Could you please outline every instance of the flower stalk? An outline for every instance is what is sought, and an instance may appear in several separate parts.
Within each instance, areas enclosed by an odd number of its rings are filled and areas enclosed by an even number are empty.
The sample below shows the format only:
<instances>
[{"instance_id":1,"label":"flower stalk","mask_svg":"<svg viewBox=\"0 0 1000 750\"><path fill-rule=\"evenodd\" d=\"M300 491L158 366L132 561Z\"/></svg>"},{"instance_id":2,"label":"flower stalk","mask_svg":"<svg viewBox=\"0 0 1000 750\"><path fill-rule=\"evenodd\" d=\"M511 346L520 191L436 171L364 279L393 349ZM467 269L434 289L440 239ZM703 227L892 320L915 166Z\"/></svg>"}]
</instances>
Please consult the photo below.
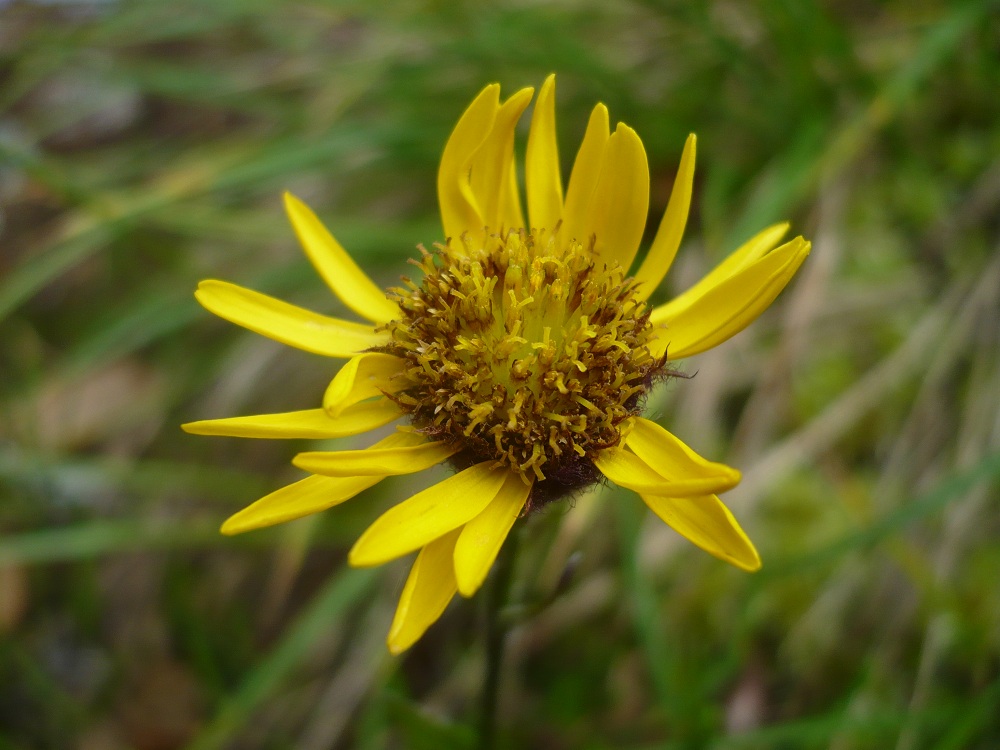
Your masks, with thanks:
<instances>
[{"instance_id":1,"label":"flower stalk","mask_svg":"<svg viewBox=\"0 0 1000 750\"><path fill-rule=\"evenodd\" d=\"M504 660L508 635L514 624L505 615L510 599L521 533L514 533L499 555L492 576L487 585L483 603L485 616L484 643L485 660L483 681L480 696L478 734L480 750L492 750L496 745L498 708Z\"/></svg>"}]
</instances>

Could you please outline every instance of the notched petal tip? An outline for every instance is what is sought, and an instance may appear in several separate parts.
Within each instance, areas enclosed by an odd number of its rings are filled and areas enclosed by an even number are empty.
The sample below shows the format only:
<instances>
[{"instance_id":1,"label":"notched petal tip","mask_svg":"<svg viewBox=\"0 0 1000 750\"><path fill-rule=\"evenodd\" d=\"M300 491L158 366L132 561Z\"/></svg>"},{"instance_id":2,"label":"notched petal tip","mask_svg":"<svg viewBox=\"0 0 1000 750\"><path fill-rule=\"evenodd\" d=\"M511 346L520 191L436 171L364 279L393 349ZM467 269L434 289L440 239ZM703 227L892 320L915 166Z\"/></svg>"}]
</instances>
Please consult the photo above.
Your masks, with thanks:
<instances>
[{"instance_id":1,"label":"notched petal tip","mask_svg":"<svg viewBox=\"0 0 1000 750\"><path fill-rule=\"evenodd\" d=\"M212 290L220 288L230 284L227 282L216 279L204 279L199 281L193 294L195 298L200 304L211 312L211 309L205 304L205 295Z\"/></svg>"},{"instance_id":2,"label":"notched petal tip","mask_svg":"<svg viewBox=\"0 0 1000 750\"><path fill-rule=\"evenodd\" d=\"M615 129L614 134L624 133L625 135L630 136L638 137L634 129L629 126L623 122L619 121L616 125Z\"/></svg>"},{"instance_id":3,"label":"notched petal tip","mask_svg":"<svg viewBox=\"0 0 1000 750\"><path fill-rule=\"evenodd\" d=\"M523 98L529 100L534 96L535 88L532 86L527 86L520 89L505 100L504 100L503 104L513 103L515 102L519 104Z\"/></svg>"}]
</instances>

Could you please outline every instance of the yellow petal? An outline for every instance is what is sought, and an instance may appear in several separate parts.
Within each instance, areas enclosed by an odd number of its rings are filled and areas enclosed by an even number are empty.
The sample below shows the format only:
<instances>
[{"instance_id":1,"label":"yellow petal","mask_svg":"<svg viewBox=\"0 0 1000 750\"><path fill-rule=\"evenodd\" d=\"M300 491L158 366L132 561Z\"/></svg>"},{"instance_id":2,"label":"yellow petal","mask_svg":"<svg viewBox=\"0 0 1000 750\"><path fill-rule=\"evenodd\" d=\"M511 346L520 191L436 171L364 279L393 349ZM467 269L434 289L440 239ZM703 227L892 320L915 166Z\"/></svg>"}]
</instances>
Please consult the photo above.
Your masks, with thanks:
<instances>
[{"instance_id":1,"label":"yellow petal","mask_svg":"<svg viewBox=\"0 0 1000 750\"><path fill-rule=\"evenodd\" d=\"M552 231L562 215L563 197L555 120L555 75L551 74L546 79L539 93L532 118L527 145L525 179L530 222L532 227Z\"/></svg>"},{"instance_id":2,"label":"yellow petal","mask_svg":"<svg viewBox=\"0 0 1000 750\"><path fill-rule=\"evenodd\" d=\"M669 480L678 478L703 479L716 481L722 476L733 483L724 489L729 489L740 481L740 472L723 464L706 460L673 434L657 423L641 417L636 417L632 421L630 430L625 441L626 446L659 474ZM721 487L715 491L724 491Z\"/></svg>"},{"instance_id":3,"label":"yellow petal","mask_svg":"<svg viewBox=\"0 0 1000 750\"><path fill-rule=\"evenodd\" d=\"M483 216L472 191L469 175L473 159L477 151L489 136L499 109L499 84L490 84L480 93L463 114L452 133L444 149L438 173L437 188L445 237L457 241L465 231L479 231L484 225ZM460 243L453 243L454 247L461 247Z\"/></svg>"},{"instance_id":4,"label":"yellow petal","mask_svg":"<svg viewBox=\"0 0 1000 750\"><path fill-rule=\"evenodd\" d=\"M514 217L501 215L501 208L508 209L511 168L514 163L514 133L517 122L529 103L533 94L533 88L524 88L505 101L498 111L490 134L477 151L471 165L471 188L480 209L482 221L493 232L499 231L502 224L505 229L513 228L514 221L519 221L518 226L524 224L520 216Z\"/></svg>"},{"instance_id":5,"label":"yellow petal","mask_svg":"<svg viewBox=\"0 0 1000 750\"><path fill-rule=\"evenodd\" d=\"M289 521L328 509L345 501L382 480L383 476L373 476L342 478L312 476L282 488L264 497L230 517L220 529L223 534L232 535Z\"/></svg>"},{"instance_id":6,"label":"yellow petal","mask_svg":"<svg viewBox=\"0 0 1000 750\"><path fill-rule=\"evenodd\" d=\"M620 123L608 141L599 179L595 188L589 229L583 235L587 239L592 235L596 238L595 252L609 264L617 263L627 271L639 247L647 219L649 196L649 175L647 159L641 141L634 130Z\"/></svg>"},{"instance_id":7,"label":"yellow petal","mask_svg":"<svg viewBox=\"0 0 1000 750\"><path fill-rule=\"evenodd\" d=\"M641 284L638 290L639 298L646 299L658 287L673 261L682 239L688 216L692 195L696 150L696 136L692 133L687 138L668 204L653 242L647 255L635 275L635 280Z\"/></svg>"},{"instance_id":8,"label":"yellow petal","mask_svg":"<svg viewBox=\"0 0 1000 750\"><path fill-rule=\"evenodd\" d=\"M810 243L798 237L746 266L714 286L706 290L698 298L686 298L683 304L670 302L653 311L653 315L659 324L667 326L659 331L649 347L656 357L667 351L672 360L681 359L704 351L720 344L746 327L769 306L789 281L809 253Z\"/></svg>"},{"instance_id":9,"label":"yellow petal","mask_svg":"<svg viewBox=\"0 0 1000 750\"><path fill-rule=\"evenodd\" d=\"M500 217L499 222L505 229L525 227L524 215L521 207L516 165L516 160L512 159L509 166L507 177L501 187L501 202L499 212Z\"/></svg>"},{"instance_id":10,"label":"yellow petal","mask_svg":"<svg viewBox=\"0 0 1000 750\"><path fill-rule=\"evenodd\" d=\"M490 468L493 462L484 462L473 466L417 494L390 509L375 521L356 542L349 554L349 563L357 568L378 565L411 552L466 523L480 513L496 495L507 474L506 470Z\"/></svg>"},{"instance_id":11,"label":"yellow petal","mask_svg":"<svg viewBox=\"0 0 1000 750\"><path fill-rule=\"evenodd\" d=\"M608 479L621 486L640 493L677 496L686 496L725 491L736 485L740 478L739 472L727 466L706 461L674 438L676 443L658 451L665 463L654 468L649 462L635 454L620 448L609 449L599 452L594 464ZM691 453L689 457L679 450L677 444Z\"/></svg>"},{"instance_id":12,"label":"yellow petal","mask_svg":"<svg viewBox=\"0 0 1000 750\"><path fill-rule=\"evenodd\" d=\"M418 472L440 463L456 452L461 446L440 441L431 442L417 433L410 433L414 443L390 448L371 448L359 450L306 452L298 454L293 461L293 465L315 474L344 477L362 475L398 475Z\"/></svg>"},{"instance_id":13,"label":"yellow petal","mask_svg":"<svg viewBox=\"0 0 1000 750\"><path fill-rule=\"evenodd\" d=\"M231 535L292 520L330 508L347 500L384 479L385 475L372 476L336 477L312 476L271 493L230 517L221 528L222 533ZM387 449L412 443L412 433L394 432L374 445L372 449Z\"/></svg>"},{"instance_id":14,"label":"yellow petal","mask_svg":"<svg viewBox=\"0 0 1000 750\"><path fill-rule=\"evenodd\" d=\"M562 219L562 235L568 240L576 240L585 244L590 240L584 234L589 228L593 204L594 190L600 174L609 137L609 117L607 108L602 104L598 104L592 111L585 134L575 160L568 185Z\"/></svg>"},{"instance_id":15,"label":"yellow petal","mask_svg":"<svg viewBox=\"0 0 1000 750\"><path fill-rule=\"evenodd\" d=\"M413 645L442 614L457 590L452 559L455 546L460 530L456 529L426 545L417 556L403 589L387 639L387 646L392 654L398 655Z\"/></svg>"},{"instance_id":16,"label":"yellow petal","mask_svg":"<svg viewBox=\"0 0 1000 750\"><path fill-rule=\"evenodd\" d=\"M651 322L655 325L663 322L663 317L668 308L681 309L713 287L746 267L773 249L788 231L789 225L786 221L769 227L755 235L728 256L695 284L672 300L669 305L661 305L651 314Z\"/></svg>"},{"instance_id":17,"label":"yellow petal","mask_svg":"<svg viewBox=\"0 0 1000 750\"><path fill-rule=\"evenodd\" d=\"M285 192L284 201L287 215L306 254L318 272L337 297L349 308L366 319L376 323L385 323L399 317L399 307L387 298L385 292L374 284L330 233L309 207L290 193Z\"/></svg>"},{"instance_id":18,"label":"yellow petal","mask_svg":"<svg viewBox=\"0 0 1000 750\"><path fill-rule=\"evenodd\" d=\"M400 358L384 353L370 352L351 358L338 372L326 390L323 400L323 407L331 417L336 417L346 409L367 399L387 393L395 393L405 387L404 379L397 377L403 371L404 363Z\"/></svg>"},{"instance_id":19,"label":"yellow petal","mask_svg":"<svg viewBox=\"0 0 1000 750\"><path fill-rule=\"evenodd\" d=\"M355 405L341 413L337 418L331 418L324 409L319 409L199 421L182 425L182 429L191 434L253 438L288 438L321 439L342 437L360 434L384 425L402 416L399 407L387 398Z\"/></svg>"},{"instance_id":20,"label":"yellow petal","mask_svg":"<svg viewBox=\"0 0 1000 750\"><path fill-rule=\"evenodd\" d=\"M455 548L454 565L458 589L464 597L471 597L483 583L509 532L524 506L531 489L531 484L525 484L520 475L510 471L497 495L483 511L464 526Z\"/></svg>"},{"instance_id":21,"label":"yellow petal","mask_svg":"<svg viewBox=\"0 0 1000 750\"><path fill-rule=\"evenodd\" d=\"M654 513L680 534L707 552L748 572L753 572L761 568L761 563L758 553L729 510L715 495L709 495L677 498L641 494L642 498Z\"/></svg>"},{"instance_id":22,"label":"yellow petal","mask_svg":"<svg viewBox=\"0 0 1000 750\"><path fill-rule=\"evenodd\" d=\"M388 343L388 334L375 332L373 327L324 316L254 291L223 281L207 280L200 283L195 294L197 300L209 311L231 322L288 345L314 353L334 357L349 357L358 352Z\"/></svg>"}]
</instances>

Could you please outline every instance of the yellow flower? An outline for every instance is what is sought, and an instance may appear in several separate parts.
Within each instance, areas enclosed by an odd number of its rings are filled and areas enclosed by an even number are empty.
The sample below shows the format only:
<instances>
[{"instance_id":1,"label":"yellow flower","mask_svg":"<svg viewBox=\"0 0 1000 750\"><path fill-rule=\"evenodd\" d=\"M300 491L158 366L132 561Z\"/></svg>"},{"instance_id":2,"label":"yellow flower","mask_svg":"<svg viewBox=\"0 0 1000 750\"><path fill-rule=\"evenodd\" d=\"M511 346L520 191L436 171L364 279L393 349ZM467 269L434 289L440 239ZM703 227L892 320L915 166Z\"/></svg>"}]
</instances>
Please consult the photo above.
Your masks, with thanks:
<instances>
[{"instance_id":1,"label":"yellow flower","mask_svg":"<svg viewBox=\"0 0 1000 750\"><path fill-rule=\"evenodd\" d=\"M456 591L469 598L480 587L517 517L605 478L638 493L655 514L700 548L746 571L760 568L758 553L717 495L739 482L737 470L704 459L662 427L639 416L645 396L657 382L676 374L667 364L719 344L747 326L774 300L808 254L810 245L800 237L777 247L788 225L771 226L744 244L691 289L664 305L648 308L645 301L661 282L679 246L689 210L695 158L695 136L688 137L669 204L646 257L628 277L643 234L649 199L649 173L643 145L632 129L620 123L611 134L606 106L594 108L564 194L555 135L554 77L548 77L538 95L528 137L525 176L529 223L522 213L514 154L514 128L534 94L529 87L500 102L498 85L487 86L462 115L444 150L436 183L446 240L417 263L422 276L386 293L376 287L304 204L286 193L285 207L305 252L334 293L367 323L350 322L321 315L223 281L201 282L195 296L211 313L299 349L346 360L326 391L321 409L196 422L183 426L191 433L248 437L329 438L361 434L405 417L408 423L365 450L301 453L293 462L312 476L268 495L228 519L221 530L229 535L290 520L335 506L389 476L417 472L448 459L457 473L388 510L357 540L348 557L353 566L375 566L419 550L403 591L387 642L394 654L411 646L441 614Z\"/></svg>"}]
</instances>

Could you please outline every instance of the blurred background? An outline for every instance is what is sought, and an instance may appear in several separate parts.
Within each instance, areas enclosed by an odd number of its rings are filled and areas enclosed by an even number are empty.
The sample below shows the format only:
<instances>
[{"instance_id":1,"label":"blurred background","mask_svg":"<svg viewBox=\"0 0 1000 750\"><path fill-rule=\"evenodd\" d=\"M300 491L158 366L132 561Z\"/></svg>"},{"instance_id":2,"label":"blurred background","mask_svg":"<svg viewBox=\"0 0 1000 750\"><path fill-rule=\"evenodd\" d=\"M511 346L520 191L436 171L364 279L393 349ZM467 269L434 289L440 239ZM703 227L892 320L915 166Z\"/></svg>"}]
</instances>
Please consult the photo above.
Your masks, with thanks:
<instances>
[{"instance_id":1,"label":"blurred background","mask_svg":"<svg viewBox=\"0 0 1000 750\"><path fill-rule=\"evenodd\" d=\"M411 652L393 659L382 644L408 567L403 561L371 572L347 569L345 550L376 515L434 477L391 479L333 512L236 538L218 535L220 521L259 496L302 476L288 462L309 443L186 436L178 425L194 419L315 408L338 363L284 347L213 318L191 296L199 279L225 278L326 313L345 314L301 255L280 205L285 188L307 200L376 281L393 285L418 245L441 239L434 190L437 160L454 121L484 84L499 80L507 93L557 71L558 125L565 174L596 101L639 131L651 160L653 229L666 203L687 132L700 136L695 200L683 247L659 299L683 289L755 231L781 219L814 241L813 255L767 315L727 344L683 364L694 379L673 381L649 403L654 416L705 455L742 468L745 482L724 498L761 549L763 571L744 575L680 540L630 493L606 488L552 508L524 523L515 612L500 703L501 748L804 748L1000 748L1000 31L997 2L642 1L466 2L57 1L0 1L0 750L470 748L483 662L481 601L459 601Z\"/></svg>"}]
</instances>

